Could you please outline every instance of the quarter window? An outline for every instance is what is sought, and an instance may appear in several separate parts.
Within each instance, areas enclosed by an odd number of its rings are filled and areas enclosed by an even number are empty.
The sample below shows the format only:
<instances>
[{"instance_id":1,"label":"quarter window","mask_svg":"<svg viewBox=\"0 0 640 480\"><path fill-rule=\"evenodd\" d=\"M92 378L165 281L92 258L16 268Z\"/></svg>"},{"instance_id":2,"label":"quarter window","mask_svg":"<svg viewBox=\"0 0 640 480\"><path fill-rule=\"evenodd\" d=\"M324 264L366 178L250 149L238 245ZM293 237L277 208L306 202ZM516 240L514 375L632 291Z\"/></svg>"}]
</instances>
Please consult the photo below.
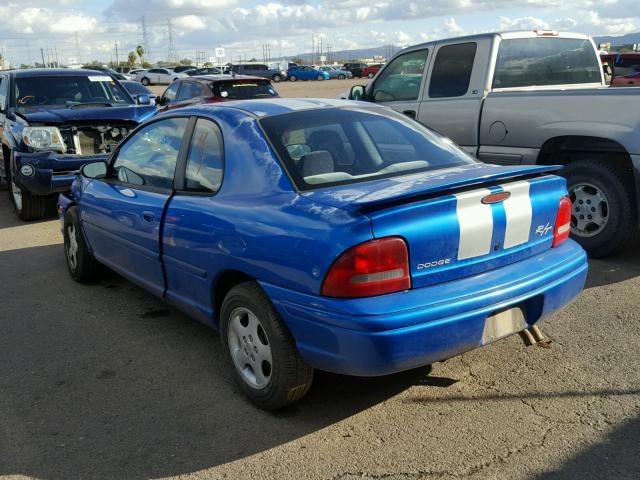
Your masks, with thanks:
<instances>
[{"instance_id":1,"label":"quarter window","mask_svg":"<svg viewBox=\"0 0 640 480\"><path fill-rule=\"evenodd\" d=\"M0 77L0 111L4 112L7 108L7 100L8 82L6 77Z\"/></svg>"},{"instance_id":2,"label":"quarter window","mask_svg":"<svg viewBox=\"0 0 640 480\"><path fill-rule=\"evenodd\" d=\"M187 123L187 118L172 118L152 123L134 134L120 149L112 169L117 179L122 182L134 186L145 186L169 190L173 189L174 174L183 136Z\"/></svg>"},{"instance_id":3,"label":"quarter window","mask_svg":"<svg viewBox=\"0 0 640 480\"><path fill-rule=\"evenodd\" d=\"M376 81L372 95L377 102L401 101L417 100L420 92L420 86L422 82L423 72L426 65L428 50L425 49L411 52L400 56L393 60L382 72Z\"/></svg>"},{"instance_id":4,"label":"quarter window","mask_svg":"<svg viewBox=\"0 0 640 480\"><path fill-rule=\"evenodd\" d=\"M163 99L164 103L172 102L176 99L176 95L179 87L180 86L180 82L175 82L170 85L165 91L163 95Z\"/></svg>"},{"instance_id":5,"label":"quarter window","mask_svg":"<svg viewBox=\"0 0 640 480\"><path fill-rule=\"evenodd\" d=\"M196 124L192 138L187 159L186 171L185 178L187 190L208 193L214 193L218 191L222 182L223 170L223 148L221 132L217 126L212 122L207 120L199 119Z\"/></svg>"},{"instance_id":6,"label":"quarter window","mask_svg":"<svg viewBox=\"0 0 640 480\"><path fill-rule=\"evenodd\" d=\"M457 97L466 95L469 87L476 51L477 43L464 43L444 46L439 49L434 62L429 89L429 96L432 98Z\"/></svg>"}]
</instances>

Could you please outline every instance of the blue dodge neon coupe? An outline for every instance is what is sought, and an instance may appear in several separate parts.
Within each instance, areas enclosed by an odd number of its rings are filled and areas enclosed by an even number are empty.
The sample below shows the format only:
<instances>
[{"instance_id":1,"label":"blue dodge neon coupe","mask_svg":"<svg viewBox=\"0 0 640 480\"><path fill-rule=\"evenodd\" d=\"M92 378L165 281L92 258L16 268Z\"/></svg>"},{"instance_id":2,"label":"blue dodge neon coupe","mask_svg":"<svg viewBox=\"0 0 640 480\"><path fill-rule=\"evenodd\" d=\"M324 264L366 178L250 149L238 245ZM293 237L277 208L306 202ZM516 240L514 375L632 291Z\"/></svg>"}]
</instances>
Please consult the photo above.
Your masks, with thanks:
<instances>
[{"instance_id":1,"label":"blue dodge neon coupe","mask_svg":"<svg viewBox=\"0 0 640 480\"><path fill-rule=\"evenodd\" d=\"M571 207L564 179L551 173L555 166L493 166L479 163L448 141L402 115L374 104L309 99L229 102L222 106L191 107L155 117L126 138L106 162L87 163L68 194L60 195L59 204L68 267L72 277L81 282L96 276L102 263L203 322L220 329L222 342L238 381L250 399L262 408L277 408L302 398L310 386L315 368L350 375L375 376L431 364L523 330L570 302L582 290L587 271L586 255L570 238Z\"/></svg>"}]
</instances>

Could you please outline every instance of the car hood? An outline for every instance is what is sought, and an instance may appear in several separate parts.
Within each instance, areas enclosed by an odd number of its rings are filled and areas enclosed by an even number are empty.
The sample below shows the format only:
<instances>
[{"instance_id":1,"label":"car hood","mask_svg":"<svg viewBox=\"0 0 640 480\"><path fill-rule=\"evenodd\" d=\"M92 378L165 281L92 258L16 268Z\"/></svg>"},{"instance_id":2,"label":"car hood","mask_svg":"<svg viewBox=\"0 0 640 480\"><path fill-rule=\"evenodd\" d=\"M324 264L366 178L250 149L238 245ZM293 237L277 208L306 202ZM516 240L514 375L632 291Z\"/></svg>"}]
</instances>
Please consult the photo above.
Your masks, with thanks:
<instances>
[{"instance_id":1,"label":"car hood","mask_svg":"<svg viewBox=\"0 0 640 480\"><path fill-rule=\"evenodd\" d=\"M30 123L42 123L52 125L86 121L128 121L140 123L154 115L157 110L156 106L142 105L125 105L127 106L109 107L81 108L36 108L20 109L16 112Z\"/></svg>"}]
</instances>

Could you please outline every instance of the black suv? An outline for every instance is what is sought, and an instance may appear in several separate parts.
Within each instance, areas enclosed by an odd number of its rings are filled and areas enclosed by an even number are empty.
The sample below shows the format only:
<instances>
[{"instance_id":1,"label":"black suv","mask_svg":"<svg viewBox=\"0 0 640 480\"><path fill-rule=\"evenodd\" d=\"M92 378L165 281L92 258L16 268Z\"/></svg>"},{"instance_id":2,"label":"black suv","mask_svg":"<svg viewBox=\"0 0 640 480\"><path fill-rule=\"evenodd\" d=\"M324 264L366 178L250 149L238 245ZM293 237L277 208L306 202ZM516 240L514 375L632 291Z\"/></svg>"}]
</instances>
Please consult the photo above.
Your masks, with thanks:
<instances>
[{"instance_id":1,"label":"black suv","mask_svg":"<svg viewBox=\"0 0 640 480\"><path fill-rule=\"evenodd\" d=\"M345 63L342 68L344 70L350 71L355 79L356 76L357 77L359 78L363 76L363 70L368 66L364 63L359 63L356 62L352 63Z\"/></svg>"}]
</instances>

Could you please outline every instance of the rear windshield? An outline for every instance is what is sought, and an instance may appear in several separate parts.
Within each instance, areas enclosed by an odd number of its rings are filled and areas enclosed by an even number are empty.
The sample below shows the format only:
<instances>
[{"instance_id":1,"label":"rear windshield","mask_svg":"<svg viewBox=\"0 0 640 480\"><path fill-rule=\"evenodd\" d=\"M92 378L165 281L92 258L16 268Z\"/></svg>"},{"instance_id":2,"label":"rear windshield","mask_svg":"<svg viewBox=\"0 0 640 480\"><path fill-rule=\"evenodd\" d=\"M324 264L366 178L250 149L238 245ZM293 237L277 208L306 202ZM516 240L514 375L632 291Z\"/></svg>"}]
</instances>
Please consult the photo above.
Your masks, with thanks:
<instances>
[{"instance_id":1,"label":"rear windshield","mask_svg":"<svg viewBox=\"0 0 640 480\"><path fill-rule=\"evenodd\" d=\"M17 78L15 91L16 95L16 104L18 108L25 108L43 106L61 106L72 107L85 104L93 105L98 104L112 105L116 104L120 105L133 103L122 87L113 79L107 75L95 73L97 75L81 76L50 76Z\"/></svg>"},{"instance_id":2,"label":"rear windshield","mask_svg":"<svg viewBox=\"0 0 640 480\"><path fill-rule=\"evenodd\" d=\"M259 121L298 189L304 190L335 185L367 181L371 179L404 175L424 171L442 169L476 162L472 158L447 139L439 136L418 123L390 110L351 108L332 108L328 109L302 111L269 117Z\"/></svg>"},{"instance_id":3,"label":"rear windshield","mask_svg":"<svg viewBox=\"0 0 640 480\"><path fill-rule=\"evenodd\" d=\"M507 39L501 41L496 64L493 82L493 88L507 88L535 86L577 84L586 83L601 83L600 62L590 41L585 39L576 39L552 37L536 37L535 38Z\"/></svg>"},{"instance_id":4,"label":"rear windshield","mask_svg":"<svg viewBox=\"0 0 640 480\"><path fill-rule=\"evenodd\" d=\"M268 98L277 96L276 92L268 81L263 82L253 82L249 83L241 82L217 82L212 85L212 89L215 95L222 98L235 100Z\"/></svg>"}]
</instances>

